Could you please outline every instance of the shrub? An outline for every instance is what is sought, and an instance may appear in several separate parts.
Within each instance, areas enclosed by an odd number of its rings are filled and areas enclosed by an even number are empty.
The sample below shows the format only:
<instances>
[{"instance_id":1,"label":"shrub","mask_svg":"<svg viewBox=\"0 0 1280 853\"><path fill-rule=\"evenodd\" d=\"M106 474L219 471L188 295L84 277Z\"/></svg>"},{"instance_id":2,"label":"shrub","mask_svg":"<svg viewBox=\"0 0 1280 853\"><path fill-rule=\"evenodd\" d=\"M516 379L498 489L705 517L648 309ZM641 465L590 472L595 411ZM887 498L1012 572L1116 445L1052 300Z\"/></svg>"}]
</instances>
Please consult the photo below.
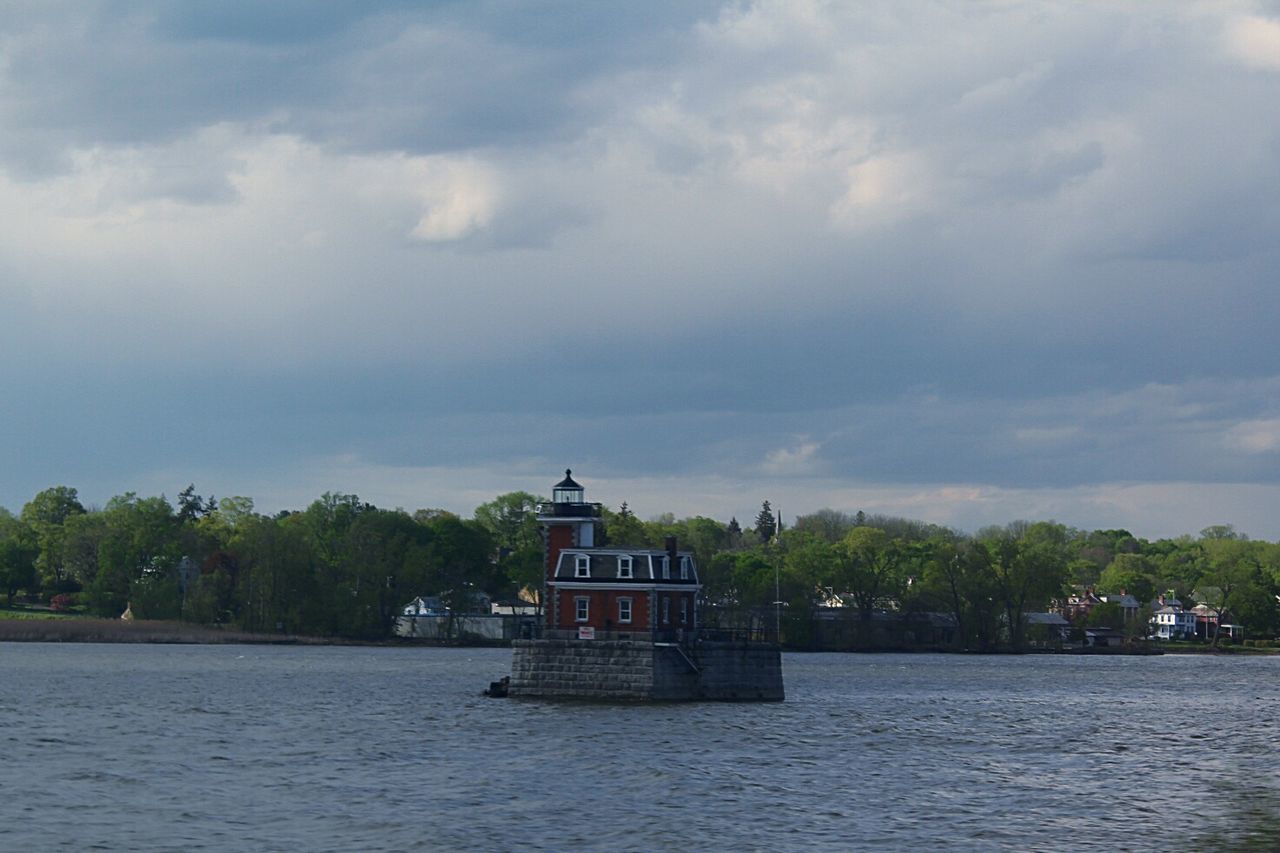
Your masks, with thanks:
<instances>
[{"instance_id":1,"label":"shrub","mask_svg":"<svg viewBox=\"0 0 1280 853\"><path fill-rule=\"evenodd\" d=\"M51 610L58 612L67 612L75 603L75 595L67 593L61 593L52 597L50 601Z\"/></svg>"}]
</instances>

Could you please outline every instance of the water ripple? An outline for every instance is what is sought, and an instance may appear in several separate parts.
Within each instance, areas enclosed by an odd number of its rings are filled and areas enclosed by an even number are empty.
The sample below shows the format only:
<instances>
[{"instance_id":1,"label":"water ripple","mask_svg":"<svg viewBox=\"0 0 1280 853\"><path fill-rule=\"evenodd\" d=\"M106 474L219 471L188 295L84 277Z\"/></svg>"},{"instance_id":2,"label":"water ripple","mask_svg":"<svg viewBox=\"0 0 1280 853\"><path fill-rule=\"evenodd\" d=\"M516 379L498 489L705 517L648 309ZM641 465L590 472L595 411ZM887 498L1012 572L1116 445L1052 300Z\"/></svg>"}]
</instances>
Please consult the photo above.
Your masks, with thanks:
<instances>
[{"instance_id":1,"label":"water ripple","mask_svg":"<svg viewBox=\"0 0 1280 853\"><path fill-rule=\"evenodd\" d=\"M755 850L944 848L950 850L1144 850L1173 826L1190 828L1185 848L1267 849L1280 835L1280 775L1269 752L1280 703L1276 659L1105 658L788 655L786 703L629 706L487 700L478 691L510 665L503 650L65 646L6 646L0 689L0 725L7 755L0 767L0 849L324 850L423 848L564 850L711 849ZM65 833L46 820L53 803L75 819Z\"/></svg>"}]
</instances>

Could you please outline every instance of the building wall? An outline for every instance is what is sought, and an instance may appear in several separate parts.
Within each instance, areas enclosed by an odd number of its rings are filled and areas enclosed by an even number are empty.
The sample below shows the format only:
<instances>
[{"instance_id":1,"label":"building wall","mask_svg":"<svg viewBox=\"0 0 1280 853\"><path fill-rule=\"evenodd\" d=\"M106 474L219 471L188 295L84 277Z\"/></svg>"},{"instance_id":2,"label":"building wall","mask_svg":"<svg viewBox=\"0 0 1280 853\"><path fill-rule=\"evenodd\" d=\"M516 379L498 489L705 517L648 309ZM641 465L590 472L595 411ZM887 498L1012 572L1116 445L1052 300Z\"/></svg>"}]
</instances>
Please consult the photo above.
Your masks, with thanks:
<instances>
[{"instance_id":1,"label":"building wall","mask_svg":"<svg viewBox=\"0 0 1280 853\"><path fill-rule=\"evenodd\" d=\"M692 591L654 591L638 589L615 589L603 584L599 588L583 589L557 589L555 610L558 616L550 623L552 627L571 630L583 625L588 625L599 630L625 631L674 630L693 630L696 622L696 594ZM617 598L628 597L632 599L632 621L628 624L619 623ZM589 600L588 622L576 621L576 600L580 596ZM662 603L665 599L669 602L670 622L662 622ZM681 623L681 601L686 601L686 621Z\"/></svg>"},{"instance_id":2,"label":"building wall","mask_svg":"<svg viewBox=\"0 0 1280 853\"><path fill-rule=\"evenodd\" d=\"M398 618L395 627L395 634L401 638L462 642L498 642L509 641L520 636L527 626L537 624L537 617L505 615L423 615L419 616L402 616Z\"/></svg>"},{"instance_id":3,"label":"building wall","mask_svg":"<svg viewBox=\"0 0 1280 853\"><path fill-rule=\"evenodd\" d=\"M546 544L546 561L544 565L545 579L549 580L553 579L554 572L562 550L575 547L573 528L570 524L550 525L547 529Z\"/></svg>"},{"instance_id":4,"label":"building wall","mask_svg":"<svg viewBox=\"0 0 1280 853\"><path fill-rule=\"evenodd\" d=\"M658 591L654 602L653 625L656 630L674 630L683 629L690 630L694 628L696 623L696 595L692 592L676 591L678 592ZM663 600L670 601L669 608L670 622L663 622ZM686 617L686 622L681 622L681 600L687 602Z\"/></svg>"},{"instance_id":5,"label":"building wall","mask_svg":"<svg viewBox=\"0 0 1280 853\"><path fill-rule=\"evenodd\" d=\"M556 627L560 622L559 599L553 600L547 593L551 590L547 584L552 578L562 549L574 547L572 526L565 524L547 526L546 530L544 564L544 591L546 624L551 627Z\"/></svg>"}]
</instances>

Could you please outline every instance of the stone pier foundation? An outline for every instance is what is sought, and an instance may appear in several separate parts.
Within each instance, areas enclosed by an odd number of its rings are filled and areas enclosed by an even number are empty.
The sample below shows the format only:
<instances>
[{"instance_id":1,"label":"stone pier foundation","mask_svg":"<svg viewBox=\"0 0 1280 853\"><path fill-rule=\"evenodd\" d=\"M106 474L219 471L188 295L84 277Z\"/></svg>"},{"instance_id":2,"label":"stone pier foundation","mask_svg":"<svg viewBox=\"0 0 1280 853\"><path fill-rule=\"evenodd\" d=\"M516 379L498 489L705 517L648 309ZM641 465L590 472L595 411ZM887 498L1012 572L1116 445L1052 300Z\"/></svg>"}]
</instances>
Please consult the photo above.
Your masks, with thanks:
<instances>
[{"instance_id":1,"label":"stone pier foundation","mask_svg":"<svg viewBox=\"0 0 1280 853\"><path fill-rule=\"evenodd\" d=\"M689 647L633 640L538 639L513 641L513 663L509 695L513 697L575 699L613 701L782 701L784 695L779 648L770 645L723 642L701 642Z\"/></svg>"}]
</instances>

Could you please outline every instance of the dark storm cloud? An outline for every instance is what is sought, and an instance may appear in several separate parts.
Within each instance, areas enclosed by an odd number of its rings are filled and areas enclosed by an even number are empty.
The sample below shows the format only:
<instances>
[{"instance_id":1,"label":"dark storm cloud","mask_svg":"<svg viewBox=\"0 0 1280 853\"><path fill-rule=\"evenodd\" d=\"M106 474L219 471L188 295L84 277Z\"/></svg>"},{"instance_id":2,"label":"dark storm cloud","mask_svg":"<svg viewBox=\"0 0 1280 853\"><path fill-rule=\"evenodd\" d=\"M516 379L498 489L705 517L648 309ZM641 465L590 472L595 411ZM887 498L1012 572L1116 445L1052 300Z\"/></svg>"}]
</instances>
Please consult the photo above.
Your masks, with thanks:
<instances>
[{"instance_id":1,"label":"dark storm cloud","mask_svg":"<svg viewBox=\"0 0 1280 853\"><path fill-rule=\"evenodd\" d=\"M1187 496L1196 484L1246 485L1272 495L1280 437L1276 397L1280 189L1279 62L1272 58L1276 13L1194 5L891 3L844 4L172 3L12 5L0 29L0 215L0 379L22 406L4 417L10 504L80 469L123 488L143 471L306 472L337 458L381 489L409 470L523 471L570 456L611 477L684 479L733 496L742 481L813 489L813 505L873 485L898 503L949 512L988 488L1010 493L981 512L1009 511L1033 489L1056 489L1065 511L1096 512L1116 482Z\"/></svg>"},{"instance_id":2,"label":"dark storm cloud","mask_svg":"<svg viewBox=\"0 0 1280 853\"><path fill-rule=\"evenodd\" d=\"M145 144L222 121L264 123L277 132L298 132L323 144L354 151L404 150L415 153L536 143L569 136L593 120L594 104L580 93L584 83L618 68L670 59L679 34L710 7L706 4L667 3L631 8L600 5L448 3L128 3L127 4L34 4L20 9L3 27L9 46L5 71L10 93L2 101L10 143L2 150L11 168L45 170L67 166L60 148L104 144Z\"/></svg>"}]
</instances>

